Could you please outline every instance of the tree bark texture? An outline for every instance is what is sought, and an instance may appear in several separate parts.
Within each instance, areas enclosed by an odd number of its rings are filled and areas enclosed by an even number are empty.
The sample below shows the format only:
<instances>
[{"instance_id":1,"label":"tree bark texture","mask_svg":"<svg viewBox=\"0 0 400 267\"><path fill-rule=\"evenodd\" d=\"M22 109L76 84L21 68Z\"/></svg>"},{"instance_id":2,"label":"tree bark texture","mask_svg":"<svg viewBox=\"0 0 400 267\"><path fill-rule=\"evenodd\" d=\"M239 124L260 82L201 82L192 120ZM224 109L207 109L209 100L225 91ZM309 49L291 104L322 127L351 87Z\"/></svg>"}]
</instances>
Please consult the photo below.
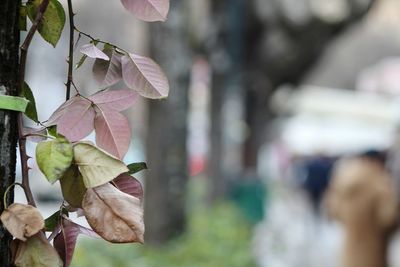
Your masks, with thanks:
<instances>
[{"instance_id":1,"label":"tree bark texture","mask_svg":"<svg viewBox=\"0 0 400 267\"><path fill-rule=\"evenodd\" d=\"M168 98L163 100L151 100L149 106L149 126L147 138L147 160L149 168L145 186L146 199L145 204L146 242L152 245L160 245L183 232L186 224L185 203L186 184L188 177L188 166L186 142L187 138L188 87L191 63L189 45L186 32L185 1L172 0L170 12L166 23L151 24L151 50L152 58L162 66L169 80L170 86L170 93Z\"/></svg>"},{"instance_id":2,"label":"tree bark texture","mask_svg":"<svg viewBox=\"0 0 400 267\"><path fill-rule=\"evenodd\" d=\"M2 0L0 3L0 95L17 95L19 42L18 16L19 12L20 1L16 0ZM6 190L15 180L16 153L17 135L17 113L12 111L0 110L0 195L1 199L0 204L0 213L4 210L3 201L3 196ZM11 259L9 247L12 237L1 224L0 227L0 266L5 267L11 266ZM7 196L7 206L13 202L13 190L10 190Z\"/></svg>"}]
</instances>

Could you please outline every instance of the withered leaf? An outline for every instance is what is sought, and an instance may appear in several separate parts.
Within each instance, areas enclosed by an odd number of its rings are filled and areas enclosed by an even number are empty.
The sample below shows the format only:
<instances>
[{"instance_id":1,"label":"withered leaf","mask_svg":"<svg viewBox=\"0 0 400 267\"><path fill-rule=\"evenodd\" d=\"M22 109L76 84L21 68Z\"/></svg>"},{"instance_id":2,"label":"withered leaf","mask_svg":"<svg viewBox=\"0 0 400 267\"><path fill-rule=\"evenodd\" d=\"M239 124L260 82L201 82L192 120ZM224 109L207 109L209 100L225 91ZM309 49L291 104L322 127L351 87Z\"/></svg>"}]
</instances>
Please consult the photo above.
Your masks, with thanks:
<instances>
[{"instance_id":1,"label":"withered leaf","mask_svg":"<svg viewBox=\"0 0 400 267\"><path fill-rule=\"evenodd\" d=\"M83 209L88 222L95 232L105 239L111 242L118 243L138 242L143 243L144 241L144 233L143 210L141 205L141 201L137 198L122 192L109 183L107 184L88 189L83 200Z\"/></svg>"},{"instance_id":2,"label":"withered leaf","mask_svg":"<svg viewBox=\"0 0 400 267\"><path fill-rule=\"evenodd\" d=\"M43 233L39 233L29 238L28 238L26 242L18 242L15 257L14 263L16 267L62 267L63 263L59 256L57 252L50 244L45 237Z\"/></svg>"},{"instance_id":3,"label":"withered leaf","mask_svg":"<svg viewBox=\"0 0 400 267\"><path fill-rule=\"evenodd\" d=\"M26 238L34 235L44 228L44 220L38 209L32 206L18 203L14 203L4 210L0 217L3 224L6 228L14 237L19 239L26 242Z\"/></svg>"}]
</instances>

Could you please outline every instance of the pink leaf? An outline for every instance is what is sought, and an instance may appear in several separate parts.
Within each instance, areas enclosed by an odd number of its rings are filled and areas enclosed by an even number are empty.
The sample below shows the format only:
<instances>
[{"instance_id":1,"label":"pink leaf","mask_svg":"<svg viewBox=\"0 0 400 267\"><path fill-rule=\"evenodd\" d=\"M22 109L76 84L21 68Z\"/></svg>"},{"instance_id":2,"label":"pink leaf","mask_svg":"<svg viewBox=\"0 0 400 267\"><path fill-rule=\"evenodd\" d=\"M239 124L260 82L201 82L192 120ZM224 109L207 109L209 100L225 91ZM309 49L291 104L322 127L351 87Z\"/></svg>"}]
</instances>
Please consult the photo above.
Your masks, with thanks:
<instances>
[{"instance_id":1,"label":"pink leaf","mask_svg":"<svg viewBox=\"0 0 400 267\"><path fill-rule=\"evenodd\" d=\"M128 121L123 115L112 109L97 106L96 112L95 123L94 123L96 134L96 144L101 148L120 159L122 159L128 150L131 138L131 133L130 126Z\"/></svg>"},{"instance_id":2,"label":"pink leaf","mask_svg":"<svg viewBox=\"0 0 400 267\"><path fill-rule=\"evenodd\" d=\"M133 54L129 54L122 57L122 75L125 82L129 88L133 89L143 96L149 98L158 99L167 97L169 92L169 86L168 81L165 75L161 69L152 59Z\"/></svg>"},{"instance_id":3,"label":"pink leaf","mask_svg":"<svg viewBox=\"0 0 400 267\"><path fill-rule=\"evenodd\" d=\"M81 100L82 98L78 96L74 96L67 101L65 102L57 108L57 110L53 112L53 113L50 117L45 123L45 124L49 126L52 125L56 125L61 117L67 112L69 107L74 103Z\"/></svg>"},{"instance_id":4,"label":"pink leaf","mask_svg":"<svg viewBox=\"0 0 400 267\"><path fill-rule=\"evenodd\" d=\"M77 224L68 219L64 218L62 220L62 231L55 237L54 242L54 246L66 265L63 266L67 267L70 265L76 244L77 240L79 234L84 234L89 236L98 238L99 236L92 230Z\"/></svg>"},{"instance_id":5,"label":"pink leaf","mask_svg":"<svg viewBox=\"0 0 400 267\"><path fill-rule=\"evenodd\" d=\"M137 97L137 93L132 90L126 89L121 89L123 90L118 90L108 91L97 93L89 97L90 100L97 105L98 105L118 111L122 111L132 106Z\"/></svg>"},{"instance_id":6,"label":"pink leaf","mask_svg":"<svg viewBox=\"0 0 400 267\"><path fill-rule=\"evenodd\" d=\"M39 142L46 140L46 137L43 137L47 135L47 131L45 127L40 128L36 128L26 127L24 126L22 130L23 135L29 135L25 138L27 138L27 140L38 143ZM39 136L34 134L45 135L43 136Z\"/></svg>"},{"instance_id":7,"label":"pink leaf","mask_svg":"<svg viewBox=\"0 0 400 267\"><path fill-rule=\"evenodd\" d=\"M76 101L69 106L66 111L59 119L57 125L57 132L65 136L68 140L72 142L80 140L90 134L94 127L93 123L95 115L95 113L91 102L86 99L81 98L79 101Z\"/></svg>"},{"instance_id":8,"label":"pink leaf","mask_svg":"<svg viewBox=\"0 0 400 267\"><path fill-rule=\"evenodd\" d=\"M142 202L143 200L143 189L141 183L135 178L126 173L123 173L113 180L113 182L119 190L130 195L140 199Z\"/></svg>"},{"instance_id":9,"label":"pink leaf","mask_svg":"<svg viewBox=\"0 0 400 267\"><path fill-rule=\"evenodd\" d=\"M115 51L115 49L107 47L102 51L112 59L108 61L101 59L96 59L92 69L95 79L99 82L101 87L105 88L113 85L122 79L121 59L121 55Z\"/></svg>"},{"instance_id":10,"label":"pink leaf","mask_svg":"<svg viewBox=\"0 0 400 267\"><path fill-rule=\"evenodd\" d=\"M81 47L80 52L91 58L97 58L109 61L111 59L103 52L93 44L86 44Z\"/></svg>"},{"instance_id":11,"label":"pink leaf","mask_svg":"<svg viewBox=\"0 0 400 267\"><path fill-rule=\"evenodd\" d=\"M142 20L151 22L152 21L165 21L169 10L169 0L120 0L125 8L138 18Z\"/></svg>"}]
</instances>

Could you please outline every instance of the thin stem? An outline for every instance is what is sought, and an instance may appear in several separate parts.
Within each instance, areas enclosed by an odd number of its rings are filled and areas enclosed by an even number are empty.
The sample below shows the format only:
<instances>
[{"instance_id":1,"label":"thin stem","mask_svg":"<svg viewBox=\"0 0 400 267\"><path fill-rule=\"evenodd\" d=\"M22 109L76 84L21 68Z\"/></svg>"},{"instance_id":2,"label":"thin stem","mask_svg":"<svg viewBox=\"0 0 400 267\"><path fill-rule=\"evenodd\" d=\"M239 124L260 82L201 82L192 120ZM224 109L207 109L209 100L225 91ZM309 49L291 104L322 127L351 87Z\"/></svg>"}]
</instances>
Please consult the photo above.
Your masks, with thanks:
<instances>
[{"instance_id":1,"label":"thin stem","mask_svg":"<svg viewBox=\"0 0 400 267\"><path fill-rule=\"evenodd\" d=\"M19 72L18 89L18 93L20 93L25 80L25 73L28 50L34 35L35 34L46 10L50 0L43 0L38 9L36 17L23 43L20 48L20 61ZM29 185L29 169L28 162L29 158L26 152L26 139L23 135L23 117L22 113L19 113L18 118L19 149L20 153L22 174L22 184L25 190L26 197L29 204L36 207L35 201Z\"/></svg>"},{"instance_id":2,"label":"thin stem","mask_svg":"<svg viewBox=\"0 0 400 267\"><path fill-rule=\"evenodd\" d=\"M73 81L71 83L73 87L78 95L81 95L77 87Z\"/></svg>"},{"instance_id":3,"label":"thin stem","mask_svg":"<svg viewBox=\"0 0 400 267\"><path fill-rule=\"evenodd\" d=\"M62 228L60 224L59 223L47 239L50 243L60 232L61 229L62 231Z\"/></svg>"},{"instance_id":4,"label":"thin stem","mask_svg":"<svg viewBox=\"0 0 400 267\"><path fill-rule=\"evenodd\" d=\"M99 39L92 37L91 35L84 32L80 30L76 27L75 26L75 31L77 31L80 35L84 35L85 36L93 41L100 43L106 44L113 47L118 49L127 54L129 53L125 50L121 48L114 44L110 43L111 42L102 41Z\"/></svg>"},{"instance_id":5,"label":"thin stem","mask_svg":"<svg viewBox=\"0 0 400 267\"><path fill-rule=\"evenodd\" d=\"M25 135L22 137L26 138L30 136L36 136L46 138L52 139L56 139L55 137L48 135L34 133L30 133Z\"/></svg>"},{"instance_id":6,"label":"thin stem","mask_svg":"<svg viewBox=\"0 0 400 267\"><path fill-rule=\"evenodd\" d=\"M69 42L69 46L68 67L68 73L66 85L66 100L69 100L70 97L71 85L73 82L73 61L74 41L74 28L75 30L74 21L74 15L75 15L73 11L72 0L68 0L68 5L69 23L70 31Z\"/></svg>"},{"instance_id":7,"label":"thin stem","mask_svg":"<svg viewBox=\"0 0 400 267\"><path fill-rule=\"evenodd\" d=\"M21 183L16 182L12 184L6 189L6 190L3 197L3 201L4 209L8 208L7 207L7 196L10 189L17 185L18 185L24 189L24 191L26 191L24 187Z\"/></svg>"}]
</instances>

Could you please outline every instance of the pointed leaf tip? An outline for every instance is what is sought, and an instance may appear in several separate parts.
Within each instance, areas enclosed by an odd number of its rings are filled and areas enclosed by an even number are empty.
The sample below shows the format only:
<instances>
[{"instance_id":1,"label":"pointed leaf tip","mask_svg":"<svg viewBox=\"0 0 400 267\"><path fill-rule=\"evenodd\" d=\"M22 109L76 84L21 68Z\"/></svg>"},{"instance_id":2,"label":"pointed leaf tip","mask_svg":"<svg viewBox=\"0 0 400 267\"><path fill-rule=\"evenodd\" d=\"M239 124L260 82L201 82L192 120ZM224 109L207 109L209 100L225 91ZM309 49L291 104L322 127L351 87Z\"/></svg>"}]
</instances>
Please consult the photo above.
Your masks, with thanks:
<instances>
[{"instance_id":1,"label":"pointed leaf tip","mask_svg":"<svg viewBox=\"0 0 400 267\"><path fill-rule=\"evenodd\" d=\"M121 0L124 7L132 14L138 18L142 20L150 22L159 21L165 21L169 12L170 4L169 0Z\"/></svg>"},{"instance_id":2,"label":"pointed leaf tip","mask_svg":"<svg viewBox=\"0 0 400 267\"><path fill-rule=\"evenodd\" d=\"M149 58L133 54L129 54L122 57L121 61L122 63L122 74L124 81L128 87L136 91L144 97L154 99L158 99L167 97L169 93L169 85L168 80L166 76L162 70L159 65Z\"/></svg>"},{"instance_id":3,"label":"pointed leaf tip","mask_svg":"<svg viewBox=\"0 0 400 267\"><path fill-rule=\"evenodd\" d=\"M90 44L86 44L84 45L80 48L80 52L87 56L91 58L97 58L102 59L107 61L110 60L109 56L107 55L102 51L98 48L97 48L95 44L91 43Z\"/></svg>"},{"instance_id":4,"label":"pointed leaf tip","mask_svg":"<svg viewBox=\"0 0 400 267\"><path fill-rule=\"evenodd\" d=\"M38 118L36 106L35 99L30 87L29 86L26 82L24 82L20 96L26 98L29 102L27 106L25 111L25 115L32 120L36 122L38 122Z\"/></svg>"},{"instance_id":5,"label":"pointed leaf tip","mask_svg":"<svg viewBox=\"0 0 400 267\"><path fill-rule=\"evenodd\" d=\"M122 79L121 56L114 48L109 46L105 46L103 51L111 60L96 59L94 63L92 71L95 78L102 88L106 88L115 84Z\"/></svg>"},{"instance_id":6,"label":"pointed leaf tip","mask_svg":"<svg viewBox=\"0 0 400 267\"><path fill-rule=\"evenodd\" d=\"M84 142L79 142L74 145L74 156L75 162L78 166L84 182L85 186L88 188L95 187L107 183L115 178L120 174L128 171L128 169L123 162L109 154L91 144Z\"/></svg>"}]
</instances>

